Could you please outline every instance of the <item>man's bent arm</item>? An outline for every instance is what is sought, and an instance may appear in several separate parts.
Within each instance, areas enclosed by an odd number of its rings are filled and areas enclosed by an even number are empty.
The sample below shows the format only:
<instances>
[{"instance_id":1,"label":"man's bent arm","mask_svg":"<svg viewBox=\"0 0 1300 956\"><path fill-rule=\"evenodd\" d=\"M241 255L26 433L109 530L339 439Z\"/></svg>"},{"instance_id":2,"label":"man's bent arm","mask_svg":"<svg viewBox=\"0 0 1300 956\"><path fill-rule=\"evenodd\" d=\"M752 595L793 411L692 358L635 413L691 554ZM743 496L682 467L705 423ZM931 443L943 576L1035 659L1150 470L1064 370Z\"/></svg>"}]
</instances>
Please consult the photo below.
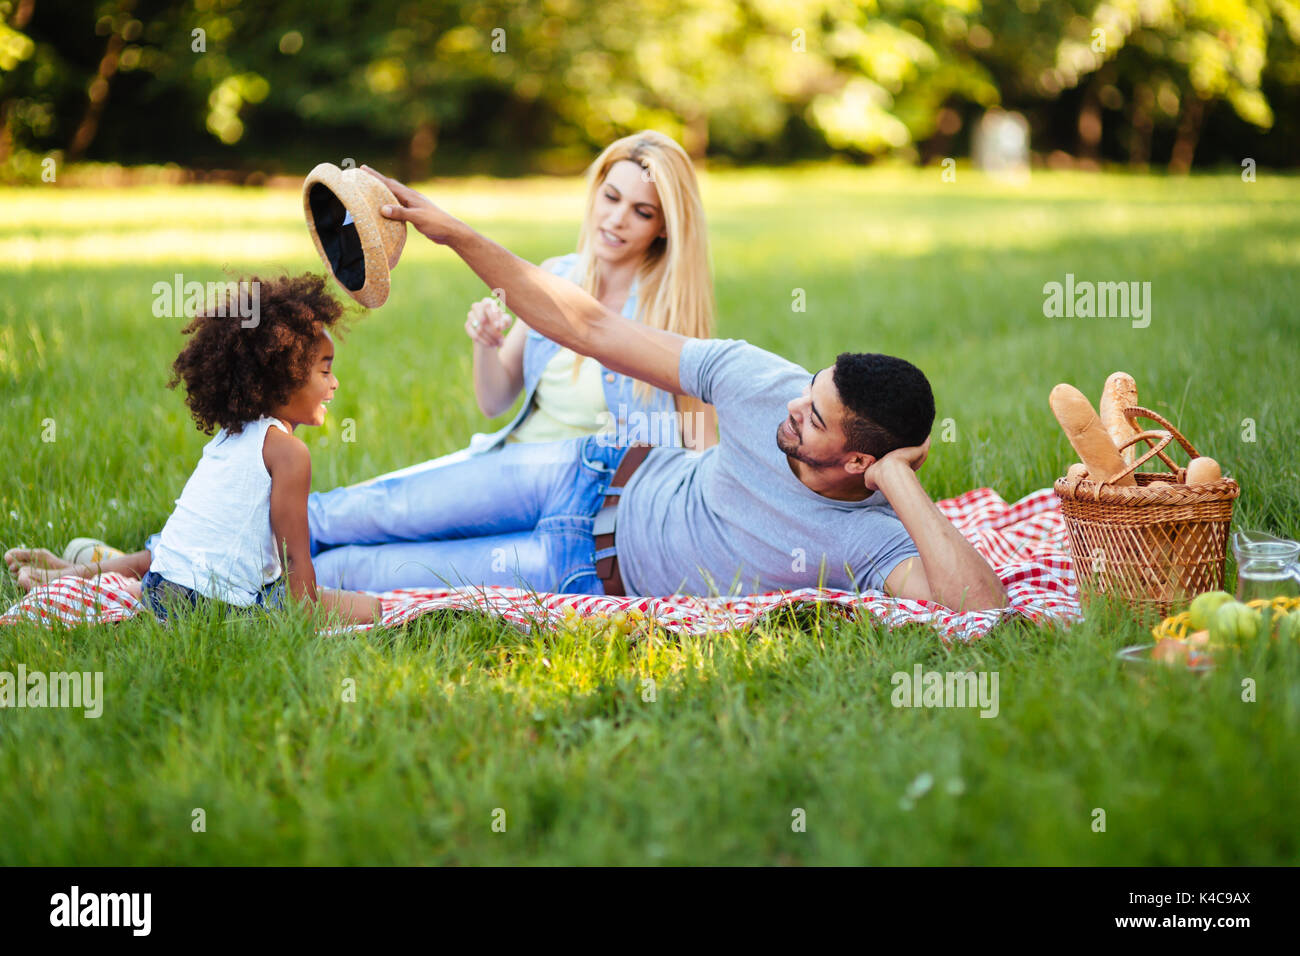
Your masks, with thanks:
<instances>
[{"instance_id":1,"label":"man's bent arm","mask_svg":"<svg viewBox=\"0 0 1300 956\"><path fill-rule=\"evenodd\" d=\"M529 263L462 223L450 233L447 243L491 289L502 290L505 305L534 330L577 353L597 359L604 366L675 394L681 391L678 370L684 337L629 320L608 309L573 282Z\"/></svg>"},{"instance_id":2,"label":"man's bent arm","mask_svg":"<svg viewBox=\"0 0 1300 956\"><path fill-rule=\"evenodd\" d=\"M924 573L918 576L906 561L891 573L887 585L897 596L919 598L928 598L955 610L967 611L1006 607L1007 599L1003 585L989 564L939 510L921 485L914 470L901 460L888 467L881 467L875 478L876 483L895 511L918 549Z\"/></svg>"}]
</instances>

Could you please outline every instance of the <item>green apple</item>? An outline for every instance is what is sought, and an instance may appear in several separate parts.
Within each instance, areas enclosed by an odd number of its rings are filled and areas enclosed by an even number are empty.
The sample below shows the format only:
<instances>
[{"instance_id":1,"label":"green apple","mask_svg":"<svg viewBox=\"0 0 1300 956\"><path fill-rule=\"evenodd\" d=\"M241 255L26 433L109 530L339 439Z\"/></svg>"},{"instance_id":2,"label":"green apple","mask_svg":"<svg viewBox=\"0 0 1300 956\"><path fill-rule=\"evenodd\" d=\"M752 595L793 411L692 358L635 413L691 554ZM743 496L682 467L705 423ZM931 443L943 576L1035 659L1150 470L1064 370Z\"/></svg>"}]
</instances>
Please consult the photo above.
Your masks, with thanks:
<instances>
[{"instance_id":1,"label":"green apple","mask_svg":"<svg viewBox=\"0 0 1300 956\"><path fill-rule=\"evenodd\" d=\"M1202 630L1208 628L1213 615L1222 605L1233 600L1233 596L1221 590L1207 592L1202 594L1193 600L1189 608L1190 622L1193 630Z\"/></svg>"},{"instance_id":2,"label":"green apple","mask_svg":"<svg viewBox=\"0 0 1300 956\"><path fill-rule=\"evenodd\" d=\"M1260 631L1262 617L1259 612L1239 602L1230 601L1217 608L1210 620L1209 630L1212 640L1229 644L1254 640Z\"/></svg>"}]
</instances>

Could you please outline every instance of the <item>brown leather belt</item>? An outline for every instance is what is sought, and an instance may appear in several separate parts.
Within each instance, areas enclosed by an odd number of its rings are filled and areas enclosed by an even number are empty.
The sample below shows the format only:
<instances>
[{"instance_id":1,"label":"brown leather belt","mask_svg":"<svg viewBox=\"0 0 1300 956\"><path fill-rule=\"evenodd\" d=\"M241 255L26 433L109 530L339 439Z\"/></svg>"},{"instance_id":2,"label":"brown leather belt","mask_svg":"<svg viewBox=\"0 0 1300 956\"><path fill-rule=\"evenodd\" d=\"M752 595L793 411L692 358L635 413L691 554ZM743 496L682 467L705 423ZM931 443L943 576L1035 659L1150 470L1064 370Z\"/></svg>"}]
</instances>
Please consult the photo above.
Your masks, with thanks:
<instances>
[{"instance_id":1,"label":"brown leather belt","mask_svg":"<svg viewBox=\"0 0 1300 956\"><path fill-rule=\"evenodd\" d=\"M650 445L638 444L630 446L616 470L610 483L609 488L624 488L636 470L644 461L651 449ZM601 579L606 596L626 596L626 592L619 569L617 553L597 560L595 567L597 575ZM615 547L616 530L595 535L594 542L597 551ZM604 508L617 507L622 496L618 494L605 495L603 502Z\"/></svg>"}]
</instances>

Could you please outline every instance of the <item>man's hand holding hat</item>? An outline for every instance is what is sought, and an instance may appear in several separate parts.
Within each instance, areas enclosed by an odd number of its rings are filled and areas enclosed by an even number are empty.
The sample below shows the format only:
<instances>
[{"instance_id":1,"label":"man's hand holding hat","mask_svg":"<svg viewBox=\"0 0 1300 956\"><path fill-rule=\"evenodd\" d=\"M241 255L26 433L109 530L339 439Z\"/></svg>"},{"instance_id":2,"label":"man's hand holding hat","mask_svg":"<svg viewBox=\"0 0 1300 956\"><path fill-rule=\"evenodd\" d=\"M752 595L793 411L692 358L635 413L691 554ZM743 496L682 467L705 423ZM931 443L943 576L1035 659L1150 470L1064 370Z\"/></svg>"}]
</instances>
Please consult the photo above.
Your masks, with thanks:
<instances>
[{"instance_id":1,"label":"man's hand holding hat","mask_svg":"<svg viewBox=\"0 0 1300 956\"><path fill-rule=\"evenodd\" d=\"M362 169L382 182L392 193L401 205L384 204L380 210L382 215L391 220L408 222L422 234L436 243L446 244L459 221L448 214L425 196L394 179L388 177L363 164Z\"/></svg>"}]
</instances>

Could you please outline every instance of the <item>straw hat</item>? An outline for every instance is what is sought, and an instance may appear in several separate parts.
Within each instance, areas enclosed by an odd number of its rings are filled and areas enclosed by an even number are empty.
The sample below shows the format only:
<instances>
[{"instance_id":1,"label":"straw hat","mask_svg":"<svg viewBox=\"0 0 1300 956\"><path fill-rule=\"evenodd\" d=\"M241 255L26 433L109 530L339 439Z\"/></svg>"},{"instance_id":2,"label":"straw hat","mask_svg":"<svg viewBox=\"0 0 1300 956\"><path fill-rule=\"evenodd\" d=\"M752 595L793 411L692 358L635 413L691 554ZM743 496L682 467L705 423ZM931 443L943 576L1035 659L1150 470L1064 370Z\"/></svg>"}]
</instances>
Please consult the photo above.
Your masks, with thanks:
<instances>
[{"instance_id":1,"label":"straw hat","mask_svg":"<svg viewBox=\"0 0 1300 956\"><path fill-rule=\"evenodd\" d=\"M323 163L314 168L304 180L303 203L309 230L318 252L336 279L349 295L368 308L377 308L387 300L390 286L389 272L397 263L406 239L406 222L385 219L379 211L384 204L399 205L387 185L358 168L341 169L333 164Z\"/></svg>"}]
</instances>

